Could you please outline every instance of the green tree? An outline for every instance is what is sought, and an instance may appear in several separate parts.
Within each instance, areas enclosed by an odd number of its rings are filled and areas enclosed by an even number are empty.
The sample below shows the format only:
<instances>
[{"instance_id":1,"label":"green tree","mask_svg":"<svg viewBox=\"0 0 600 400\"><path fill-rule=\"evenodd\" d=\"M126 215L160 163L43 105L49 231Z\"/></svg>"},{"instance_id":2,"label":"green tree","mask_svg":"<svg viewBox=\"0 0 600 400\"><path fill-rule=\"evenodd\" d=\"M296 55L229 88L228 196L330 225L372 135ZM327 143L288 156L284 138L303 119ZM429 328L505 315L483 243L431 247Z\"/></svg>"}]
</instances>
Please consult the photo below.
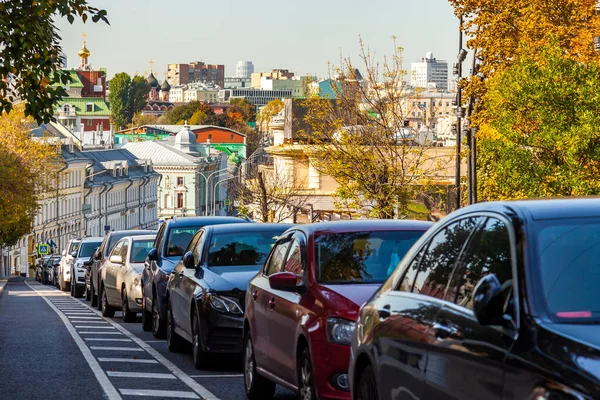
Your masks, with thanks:
<instances>
[{"instance_id":1,"label":"green tree","mask_svg":"<svg viewBox=\"0 0 600 400\"><path fill-rule=\"evenodd\" d=\"M568 56L558 41L554 41L540 49L535 50L540 53L539 62L531 58L526 45L520 48L511 66L489 78L486 82L488 89L482 99L484 106L474 117L473 121L479 128L478 174L480 198L484 200L558 196L600 195L600 115L597 108L600 103L600 66L597 62L583 63Z\"/></svg>"},{"instance_id":2,"label":"green tree","mask_svg":"<svg viewBox=\"0 0 600 400\"><path fill-rule=\"evenodd\" d=\"M206 122L210 116L214 116L214 112L210 106L204 103L200 102L195 112L187 122L191 125L202 125L207 124Z\"/></svg>"},{"instance_id":3,"label":"green tree","mask_svg":"<svg viewBox=\"0 0 600 400\"><path fill-rule=\"evenodd\" d=\"M109 89L108 99L110 104L112 120L119 130L129 122L131 121L133 115L132 110L132 103L130 98L131 82L130 76L126 73L122 72L117 74L110 80L108 89Z\"/></svg>"},{"instance_id":4,"label":"green tree","mask_svg":"<svg viewBox=\"0 0 600 400\"><path fill-rule=\"evenodd\" d=\"M169 124L183 124L187 120L189 124L189 122L192 118L194 114L199 110L205 110L203 102L197 101L193 101L174 108L165 113L165 116ZM200 118L200 115L197 117Z\"/></svg>"},{"instance_id":5,"label":"green tree","mask_svg":"<svg viewBox=\"0 0 600 400\"><path fill-rule=\"evenodd\" d=\"M230 99L230 107L228 108L228 112L236 112L241 114L244 122L252 122L256 121L256 106L242 98Z\"/></svg>"},{"instance_id":6,"label":"green tree","mask_svg":"<svg viewBox=\"0 0 600 400\"><path fill-rule=\"evenodd\" d=\"M129 93L129 101L131 105L131 116L141 112L147 104L147 97L151 89L150 85L147 81L143 76L135 75L131 81Z\"/></svg>"},{"instance_id":7,"label":"green tree","mask_svg":"<svg viewBox=\"0 0 600 400\"><path fill-rule=\"evenodd\" d=\"M0 85L0 113L12 110L14 101L21 100L25 102L24 115L34 117L38 123L47 122L53 117L55 104L67 93L61 85L69 84L69 74L60 69L61 40L54 22L57 17L66 17L71 24L78 17L85 23L90 17L93 22L103 21L107 23L106 11L90 6L86 0L44 0L40 1L7 0L0 2Z\"/></svg>"}]
</instances>

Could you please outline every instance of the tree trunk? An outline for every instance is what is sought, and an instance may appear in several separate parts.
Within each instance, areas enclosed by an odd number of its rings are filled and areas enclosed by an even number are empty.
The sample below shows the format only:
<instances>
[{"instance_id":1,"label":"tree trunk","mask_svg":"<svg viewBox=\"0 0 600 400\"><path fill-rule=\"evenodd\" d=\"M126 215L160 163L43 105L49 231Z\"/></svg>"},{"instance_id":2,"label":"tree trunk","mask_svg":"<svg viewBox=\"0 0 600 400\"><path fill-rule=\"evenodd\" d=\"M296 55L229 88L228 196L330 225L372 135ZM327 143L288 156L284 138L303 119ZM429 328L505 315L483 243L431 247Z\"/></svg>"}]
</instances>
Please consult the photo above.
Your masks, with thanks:
<instances>
[{"instance_id":1,"label":"tree trunk","mask_svg":"<svg viewBox=\"0 0 600 400\"><path fill-rule=\"evenodd\" d=\"M0 245L0 278L2 278L6 277L4 262L3 249L2 245L1 247Z\"/></svg>"},{"instance_id":2,"label":"tree trunk","mask_svg":"<svg viewBox=\"0 0 600 400\"><path fill-rule=\"evenodd\" d=\"M266 223L269 222L269 213L267 200L267 190L263 178L262 172L258 172L258 180L260 192L260 197L259 199L262 217L262 222Z\"/></svg>"}]
</instances>

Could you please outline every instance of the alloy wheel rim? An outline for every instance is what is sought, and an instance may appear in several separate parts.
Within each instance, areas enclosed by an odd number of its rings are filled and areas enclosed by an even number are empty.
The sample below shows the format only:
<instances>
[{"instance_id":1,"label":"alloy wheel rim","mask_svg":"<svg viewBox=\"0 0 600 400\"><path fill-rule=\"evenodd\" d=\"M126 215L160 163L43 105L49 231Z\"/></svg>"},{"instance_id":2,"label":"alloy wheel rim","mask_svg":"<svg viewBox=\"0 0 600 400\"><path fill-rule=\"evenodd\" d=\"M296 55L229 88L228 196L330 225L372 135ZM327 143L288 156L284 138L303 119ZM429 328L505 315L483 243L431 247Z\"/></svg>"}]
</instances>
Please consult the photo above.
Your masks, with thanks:
<instances>
[{"instance_id":1,"label":"alloy wheel rim","mask_svg":"<svg viewBox=\"0 0 600 400\"><path fill-rule=\"evenodd\" d=\"M102 308L103 310L107 309L107 298L106 293L104 290L102 293Z\"/></svg>"},{"instance_id":2,"label":"alloy wheel rim","mask_svg":"<svg viewBox=\"0 0 600 400\"><path fill-rule=\"evenodd\" d=\"M301 394L301 398L304 400L312 400L311 381L312 377L311 375L310 366L308 365L309 361L307 359L303 359L303 364L301 368L301 378L302 386L300 390Z\"/></svg>"},{"instance_id":3,"label":"alloy wheel rim","mask_svg":"<svg viewBox=\"0 0 600 400\"><path fill-rule=\"evenodd\" d=\"M253 380L254 367L253 354L252 344L249 338L246 345L245 354L246 357L245 380L247 390L249 390L252 384Z\"/></svg>"},{"instance_id":4,"label":"alloy wheel rim","mask_svg":"<svg viewBox=\"0 0 600 400\"><path fill-rule=\"evenodd\" d=\"M196 363L199 358L199 336L196 317L194 317L193 332L193 358Z\"/></svg>"},{"instance_id":5,"label":"alloy wheel rim","mask_svg":"<svg viewBox=\"0 0 600 400\"><path fill-rule=\"evenodd\" d=\"M156 299L153 300L152 312L153 328L154 332L158 332L159 322L159 318L160 318L156 305Z\"/></svg>"}]
</instances>

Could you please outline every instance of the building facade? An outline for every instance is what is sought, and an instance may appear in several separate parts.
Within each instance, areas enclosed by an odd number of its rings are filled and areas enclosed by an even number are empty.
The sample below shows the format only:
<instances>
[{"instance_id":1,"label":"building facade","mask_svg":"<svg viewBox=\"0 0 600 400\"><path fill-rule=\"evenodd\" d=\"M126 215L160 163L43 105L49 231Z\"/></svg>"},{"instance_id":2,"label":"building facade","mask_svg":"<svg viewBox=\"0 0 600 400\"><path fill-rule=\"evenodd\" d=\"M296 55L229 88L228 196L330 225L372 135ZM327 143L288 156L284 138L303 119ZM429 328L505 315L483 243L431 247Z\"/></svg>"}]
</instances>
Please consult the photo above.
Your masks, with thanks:
<instances>
[{"instance_id":1,"label":"building facade","mask_svg":"<svg viewBox=\"0 0 600 400\"><path fill-rule=\"evenodd\" d=\"M185 64L167 64L167 79L172 86L184 85L193 82L212 83L222 88L224 87L225 69L224 65L219 65L207 64L203 62L198 61Z\"/></svg>"},{"instance_id":2,"label":"building facade","mask_svg":"<svg viewBox=\"0 0 600 400\"><path fill-rule=\"evenodd\" d=\"M254 73L254 66L252 62L253 61L238 61L236 65L236 77L239 78L251 78L252 73Z\"/></svg>"},{"instance_id":3,"label":"building facade","mask_svg":"<svg viewBox=\"0 0 600 400\"><path fill-rule=\"evenodd\" d=\"M266 90L250 88L251 89L227 89L219 91L219 102L228 102L233 98L241 98L258 107L266 105L269 102L275 99L292 98L292 90L288 89L278 90Z\"/></svg>"},{"instance_id":4,"label":"building facade","mask_svg":"<svg viewBox=\"0 0 600 400\"><path fill-rule=\"evenodd\" d=\"M275 69L269 72L256 72L251 74L251 88L261 88L261 79L264 77L271 79L290 79L294 77L294 73L288 70L280 69Z\"/></svg>"},{"instance_id":5,"label":"building facade","mask_svg":"<svg viewBox=\"0 0 600 400\"><path fill-rule=\"evenodd\" d=\"M244 78L246 77L226 77L224 81L224 89L246 88L249 88L251 85L251 79L250 77Z\"/></svg>"},{"instance_id":6,"label":"building facade","mask_svg":"<svg viewBox=\"0 0 600 400\"><path fill-rule=\"evenodd\" d=\"M264 75L261 79L260 89L265 90L277 91L284 90L290 90L293 98L303 98L307 96L309 88L310 77L304 76L293 77L289 79L273 79Z\"/></svg>"},{"instance_id":7,"label":"building facade","mask_svg":"<svg viewBox=\"0 0 600 400\"><path fill-rule=\"evenodd\" d=\"M422 88L432 88L441 91L448 91L448 63L442 60L438 60L434 57L432 52L428 52L424 58L419 62L411 63L411 86Z\"/></svg>"}]
</instances>

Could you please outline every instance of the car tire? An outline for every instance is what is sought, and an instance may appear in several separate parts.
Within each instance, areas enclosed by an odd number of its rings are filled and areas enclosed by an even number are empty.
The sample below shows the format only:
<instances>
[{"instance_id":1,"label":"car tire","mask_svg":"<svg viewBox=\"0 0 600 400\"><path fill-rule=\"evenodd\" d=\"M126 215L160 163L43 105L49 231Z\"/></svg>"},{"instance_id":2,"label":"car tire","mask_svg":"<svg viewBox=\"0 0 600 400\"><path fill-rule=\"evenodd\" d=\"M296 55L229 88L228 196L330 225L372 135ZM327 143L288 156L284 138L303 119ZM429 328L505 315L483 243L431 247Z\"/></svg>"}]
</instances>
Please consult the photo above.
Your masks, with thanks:
<instances>
[{"instance_id":1,"label":"car tire","mask_svg":"<svg viewBox=\"0 0 600 400\"><path fill-rule=\"evenodd\" d=\"M151 312L147 311L146 304L146 298L144 292L142 292L142 327L143 331L147 331L148 332L152 330L152 316Z\"/></svg>"},{"instance_id":2,"label":"car tire","mask_svg":"<svg viewBox=\"0 0 600 400\"><path fill-rule=\"evenodd\" d=\"M371 366L368 366L363 369L362 373L358 379L358 385L355 391L356 396L355 399L358 400L379 400L379 394L378 394L375 376L373 370Z\"/></svg>"},{"instance_id":3,"label":"car tire","mask_svg":"<svg viewBox=\"0 0 600 400\"><path fill-rule=\"evenodd\" d=\"M201 333L200 323L195 309L191 312L193 312L192 323L192 352L195 369L204 369L209 363L209 353L203 351L200 337Z\"/></svg>"},{"instance_id":4,"label":"car tire","mask_svg":"<svg viewBox=\"0 0 600 400\"><path fill-rule=\"evenodd\" d=\"M316 400L316 392L314 384L313 371L309 348L305 346L298 360L297 368L298 380L298 400Z\"/></svg>"},{"instance_id":5,"label":"car tire","mask_svg":"<svg viewBox=\"0 0 600 400\"><path fill-rule=\"evenodd\" d=\"M168 308L167 323L166 331L167 339L167 343L169 351L177 353L182 351L184 347L185 343L184 339L180 335L175 332L175 324L172 310L170 304Z\"/></svg>"},{"instance_id":6,"label":"car tire","mask_svg":"<svg viewBox=\"0 0 600 400\"><path fill-rule=\"evenodd\" d=\"M91 290L88 290L87 284L84 288L85 296L85 301L88 302L91 300Z\"/></svg>"},{"instance_id":7,"label":"car tire","mask_svg":"<svg viewBox=\"0 0 600 400\"><path fill-rule=\"evenodd\" d=\"M153 296L152 307L152 332L155 338L160 339L166 339L166 325L164 320L160 316L160 314L157 296Z\"/></svg>"},{"instance_id":8,"label":"car tire","mask_svg":"<svg viewBox=\"0 0 600 400\"><path fill-rule=\"evenodd\" d=\"M248 331L244 337L243 357L244 375L244 384L247 397L251 400L268 400L272 398L275 392L276 387L275 383L258 374L256 370L256 363L254 355L253 344L250 333Z\"/></svg>"},{"instance_id":9,"label":"car tire","mask_svg":"<svg viewBox=\"0 0 600 400\"><path fill-rule=\"evenodd\" d=\"M128 299L126 291L126 288L122 288L122 316L123 322L129 323L131 322L135 322L136 318L136 313L130 310L128 303Z\"/></svg>"},{"instance_id":10,"label":"car tire","mask_svg":"<svg viewBox=\"0 0 600 400\"><path fill-rule=\"evenodd\" d=\"M107 296L103 286L101 286L101 298L102 316L110 318L114 317L115 311L113 307L108 304Z\"/></svg>"},{"instance_id":11,"label":"car tire","mask_svg":"<svg viewBox=\"0 0 600 400\"><path fill-rule=\"evenodd\" d=\"M90 288L91 294L90 305L93 307L97 307L98 305L98 296L95 292L95 290L93 284L93 280L90 280Z\"/></svg>"}]
</instances>

